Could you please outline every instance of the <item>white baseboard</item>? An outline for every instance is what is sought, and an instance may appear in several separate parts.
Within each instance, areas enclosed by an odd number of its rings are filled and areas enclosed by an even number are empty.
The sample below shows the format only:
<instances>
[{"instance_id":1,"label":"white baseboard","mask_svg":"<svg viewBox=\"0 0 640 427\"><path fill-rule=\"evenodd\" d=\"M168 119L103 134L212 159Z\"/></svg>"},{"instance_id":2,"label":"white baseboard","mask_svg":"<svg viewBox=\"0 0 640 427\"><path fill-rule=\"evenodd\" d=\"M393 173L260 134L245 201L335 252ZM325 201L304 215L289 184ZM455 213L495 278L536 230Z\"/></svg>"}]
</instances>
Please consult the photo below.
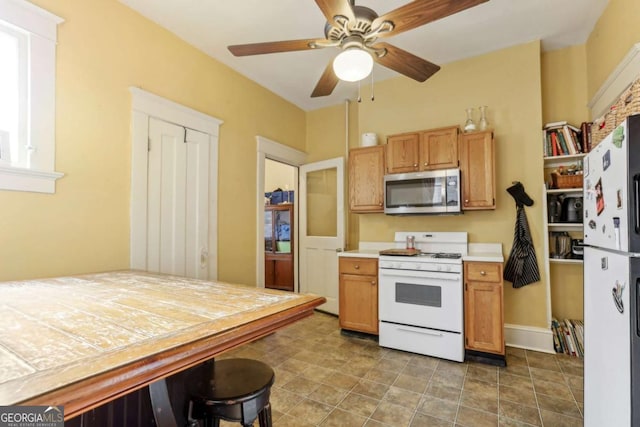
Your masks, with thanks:
<instances>
[{"instance_id":1,"label":"white baseboard","mask_svg":"<svg viewBox=\"0 0 640 427\"><path fill-rule=\"evenodd\" d=\"M553 345L553 335L550 329L528 326L509 324L505 324L505 341L507 346L520 348L548 353L555 353Z\"/></svg>"}]
</instances>

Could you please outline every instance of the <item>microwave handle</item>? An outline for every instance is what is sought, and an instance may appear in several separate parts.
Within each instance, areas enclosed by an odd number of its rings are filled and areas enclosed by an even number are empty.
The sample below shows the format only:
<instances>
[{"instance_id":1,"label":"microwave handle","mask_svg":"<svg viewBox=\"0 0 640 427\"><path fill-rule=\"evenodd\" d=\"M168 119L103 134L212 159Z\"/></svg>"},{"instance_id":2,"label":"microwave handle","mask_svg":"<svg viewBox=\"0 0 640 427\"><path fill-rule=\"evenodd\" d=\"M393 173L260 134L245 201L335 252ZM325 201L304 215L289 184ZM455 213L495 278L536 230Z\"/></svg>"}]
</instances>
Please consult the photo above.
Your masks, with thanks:
<instances>
[{"instance_id":1,"label":"microwave handle","mask_svg":"<svg viewBox=\"0 0 640 427\"><path fill-rule=\"evenodd\" d=\"M447 192L448 180L446 176L442 179L444 179L444 185L441 186L441 199L443 202L443 204L446 208L447 204Z\"/></svg>"}]
</instances>

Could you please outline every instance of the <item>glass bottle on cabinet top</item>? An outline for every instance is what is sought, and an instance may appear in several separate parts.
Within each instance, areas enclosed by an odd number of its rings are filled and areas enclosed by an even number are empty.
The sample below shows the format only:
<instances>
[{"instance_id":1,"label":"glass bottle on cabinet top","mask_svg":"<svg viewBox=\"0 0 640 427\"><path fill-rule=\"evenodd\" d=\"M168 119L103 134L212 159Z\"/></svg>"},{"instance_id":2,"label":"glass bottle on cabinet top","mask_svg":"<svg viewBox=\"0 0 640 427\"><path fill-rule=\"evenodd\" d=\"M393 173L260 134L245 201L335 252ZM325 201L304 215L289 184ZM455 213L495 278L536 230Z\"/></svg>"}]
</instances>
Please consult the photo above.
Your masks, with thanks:
<instances>
[{"instance_id":1,"label":"glass bottle on cabinet top","mask_svg":"<svg viewBox=\"0 0 640 427\"><path fill-rule=\"evenodd\" d=\"M467 117L463 130L466 132L476 131L476 125L474 121L472 116L473 114L473 108L468 108L464 111L466 111Z\"/></svg>"},{"instance_id":2,"label":"glass bottle on cabinet top","mask_svg":"<svg viewBox=\"0 0 640 427\"><path fill-rule=\"evenodd\" d=\"M481 106L479 107L480 113L479 130L486 130L489 128L489 124L486 115L487 111L487 106Z\"/></svg>"}]
</instances>

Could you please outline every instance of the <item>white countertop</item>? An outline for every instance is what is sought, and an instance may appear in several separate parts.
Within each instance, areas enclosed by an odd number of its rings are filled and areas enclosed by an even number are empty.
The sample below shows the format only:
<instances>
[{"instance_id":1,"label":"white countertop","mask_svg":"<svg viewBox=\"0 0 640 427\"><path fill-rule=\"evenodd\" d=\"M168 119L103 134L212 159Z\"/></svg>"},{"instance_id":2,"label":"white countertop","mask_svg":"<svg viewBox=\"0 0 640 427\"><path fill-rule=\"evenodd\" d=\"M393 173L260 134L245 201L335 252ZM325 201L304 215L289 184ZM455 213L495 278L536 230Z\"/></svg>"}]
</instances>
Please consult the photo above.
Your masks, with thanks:
<instances>
[{"instance_id":1,"label":"white countertop","mask_svg":"<svg viewBox=\"0 0 640 427\"><path fill-rule=\"evenodd\" d=\"M500 243L468 243L468 253L462 257L463 261L496 262L504 263L504 257L502 253L502 247ZM390 242L360 242L360 249L341 252L337 256L346 257L379 258L379 250L387 249L394 244Z\"/></svg>"},{"instance_id":2,"label":"white countertop","mask_svg":"<svg viewBox=\"0 0 640 427\"><path fill-rule=\"evenodd\" d=\"M500 243L470 243L468 246L468 251L467 255L463 256L463 261L497 262L504 263L504 258L502 252L502 248Z\"/></svg>"},{"instance_id":3,"label":"white countertop","mask_svg":"<svg viewBox=\"0 0 640 427\"><path fill-rule=\"evenodd\" d=\"M337 256L344 257L350 257L371 258L378 258L379 256L379 251L377 250L363 250L359 249L357 250L353 250L341 252Z\"/></svg>"}]
</instances>

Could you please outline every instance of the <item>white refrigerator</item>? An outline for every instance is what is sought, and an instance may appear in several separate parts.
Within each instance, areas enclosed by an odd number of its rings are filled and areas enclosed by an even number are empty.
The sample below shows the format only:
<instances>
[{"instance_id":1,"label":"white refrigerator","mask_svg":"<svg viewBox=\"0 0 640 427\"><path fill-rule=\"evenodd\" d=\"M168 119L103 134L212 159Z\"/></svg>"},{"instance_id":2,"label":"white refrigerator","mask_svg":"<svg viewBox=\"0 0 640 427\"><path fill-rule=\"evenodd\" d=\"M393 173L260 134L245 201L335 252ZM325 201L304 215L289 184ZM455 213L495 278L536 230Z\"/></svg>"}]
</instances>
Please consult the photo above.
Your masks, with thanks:
<instances>
[{"instance_id":1,"label":"white refrigerator","mask_svg":"<svg viewBox=\"0 0 640 427\"><path fill-rule=\"evenodd\" d=\"M630 117L610 134L584 158L584 189L583 198L584 240L584 341L584 426L589 427L640 427L640 326L638 322L640 305L640 213L639 209L640 187L640 115Z\"/></svg>"}]
</instances>

